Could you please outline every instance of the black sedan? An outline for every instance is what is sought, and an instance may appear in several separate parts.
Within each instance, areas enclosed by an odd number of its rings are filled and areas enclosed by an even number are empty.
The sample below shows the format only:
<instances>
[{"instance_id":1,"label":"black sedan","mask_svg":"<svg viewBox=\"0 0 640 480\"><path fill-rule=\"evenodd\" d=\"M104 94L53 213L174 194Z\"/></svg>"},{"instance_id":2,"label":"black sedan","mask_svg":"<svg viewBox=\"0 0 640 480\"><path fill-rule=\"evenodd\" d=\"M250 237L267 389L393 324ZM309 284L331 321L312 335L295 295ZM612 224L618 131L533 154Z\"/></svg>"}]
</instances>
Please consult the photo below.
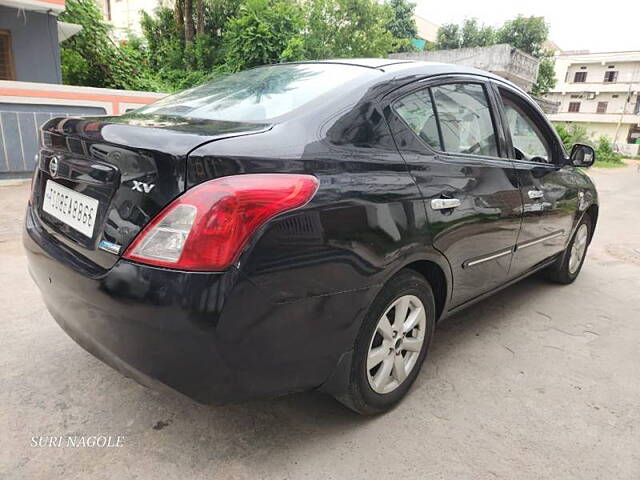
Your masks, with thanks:
<instances>
[{"instance_id":1,"label":"black sedan","mask_svg":"<svg viewBox=\"0 0 640 480\"><path fill-rule=\"evenodd\" d=\"M376 413L390 408L407 393L425 359L437 321L540 269L554 282L569 284L578 276L599 215L595 186L581 169L594 163L593 148L577 144L569 156L541 110L522 90L492 74L460 66L377 59L293 63L266 66L223 77L118 117L56 118L42 126L42 143L26 218L24 241L32 274L54 319L83 347L113 367L147 385L168 386L203 403L219 403L313 389L326 391L359 413Z\"/></svg>"}]
</instances>

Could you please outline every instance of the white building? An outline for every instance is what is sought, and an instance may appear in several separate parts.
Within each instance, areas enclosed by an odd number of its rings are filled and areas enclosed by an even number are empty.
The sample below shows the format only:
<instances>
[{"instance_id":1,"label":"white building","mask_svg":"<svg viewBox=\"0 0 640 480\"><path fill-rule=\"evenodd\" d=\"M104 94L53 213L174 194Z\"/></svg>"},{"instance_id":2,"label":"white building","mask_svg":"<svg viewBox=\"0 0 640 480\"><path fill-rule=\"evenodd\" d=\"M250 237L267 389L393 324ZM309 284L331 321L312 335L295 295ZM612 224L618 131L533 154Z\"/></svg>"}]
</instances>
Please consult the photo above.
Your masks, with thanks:
<instances>
[{"instance_id":1,"label":"white building","mask_svg":"<svg viewBox=\"0 0 640 480\"><path fill-rule=\"evenodd\" d=\"M636 143L640 141L640 51L592 53L586 52L563 52L556 55L556 74L557 84L553 91L546 95L547 99L561 103L557 114L549 115L552 121L565 123L576 122L585 126L596 141L599 136L606 136L627 153L637 155L639 147Z\"/></svg>"},{"instance_id":2,"label":"white building","mask_svg":"<svg viewBox=\"0 0 640 480\"><path fill-rule=\"evenodd\" d=\"M142 35L140 24L141 16L141 11L145 11L150 14L157 8L161 6L168 7L173 7L175 0L96 0L102 11L104 19L113 26L113 36L118 39L125 39L131 34L138 36Z\"/></svg>"},{"instance_id":3,"label":"white building","mask_svg":"<svg viewBox=\"0 0 640 480\"><path fill-rule=\"evenodd\" d=\"M435 43L437 40L438 31L440 26L425 18L414 14L414 19L416 23L417 31L418 34L417 37L430 43Z\"/></svg>"}]
</instances>

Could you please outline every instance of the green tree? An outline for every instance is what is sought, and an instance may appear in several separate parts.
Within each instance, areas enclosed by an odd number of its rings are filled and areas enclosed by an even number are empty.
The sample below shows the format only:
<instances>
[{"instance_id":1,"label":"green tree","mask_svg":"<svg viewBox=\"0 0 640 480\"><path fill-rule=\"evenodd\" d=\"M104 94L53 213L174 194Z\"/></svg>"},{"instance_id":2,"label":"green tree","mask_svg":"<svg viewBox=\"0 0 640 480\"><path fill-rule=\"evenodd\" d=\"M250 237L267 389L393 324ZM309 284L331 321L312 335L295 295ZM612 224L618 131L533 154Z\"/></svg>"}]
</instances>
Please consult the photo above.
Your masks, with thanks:
<instances>
[{"instance_id":1,"label":"green tree","mask_svg":"<svg viewBox=\"0 0 640 480\"><path fill-rule=\"evenodd\" d=\"M506 22L497 32L496 37L496 42L508 44L534 56L540 58L546 55L545 42L547 41L549 33L549 28L543 17L530 16L530 17L519 16L514 19Z\"/></svg>"},{"instance_id":2,"label":"green tree","mask_svg":"<svg viewBox=\"0 0 640 480\"><path fill-rule=\"evenodd\" d=\"M96 3L92 0L68 0L64 12L59 16L59 20L82 25L82 30L72 37L61 44L61 65L63 80L65 84L124 89L133 89L142 88L140 67L132 57L127 55L127 51L114 43L109 36L110 28L104 21Z\"/></svg>"},{"instance_id":3,"label":"green tree","mask_svg":"<svg viewBox=\"0 0 640 480\"><path fill-rule=\"evenodd\" d=\"M85 26L81 33L62 45L63 70L65 82L108 87L170 91L191 87L219 73L236 71L262 64L309 59L352 57L380 57L392 52L412 49L411 40L418 34L413 13L416 6L409 0L176 0L173 8L158 8L152 13L142 12L141 27L143 34L141 38L132 37L118 46L109 39L109 27L102 21L100 13L92 0L68 0L67 11L61 18Z\"/></svg>"},{"instance_id":4,"label":"green tree","mask_svg":"<svg viewBox=\"0 0 640 480\"><path fill-rule=\"evenodd\" d=\"M536 82L532 87L531 94L540 96L547 93L556 86L555 67L555 60L550 55L540 59L538 74Z\"/></svg>"},{"instance_id":5,"label":"green tree","mask_svg":"<svg viewBox=\"0 0 640 480\"><path fill-rule=\"evenodd\" d=\"M389 5L380 3L374 0L309 0L305 3L306 21L306 30L304 34L304 51L307 58L312 59L350 57L380 57L398 50L398 41L387 28L395 15Z\"/></svg>"},{"instance_id":6,"label":"green tree","mask_svg":"<svg viewBox=\"0 0 640 480\"><path fill-rule=\"evenodd\" d=\"M389 0L387 5L391 8L393 15L387 27L388 30L396 40L394 51L399 52L412 51L416 49L412 42L418 35L414 12L416 4L406 0Z\"/></svg>"},{"instance_id":7,"label":"green tree","mask_svg":"<svg viewBox=\"0 0 640 480\"><path fill-rule=\"evenodd\" d=\"M461 31L461 45L463 48L472 47L481 47L495 44L495 30L490 26L480 25L477 19L471 18L464 21Z\"/></svg>"},{"instance_id":8,"label":"green tree","mask_svg":"<svg viewBox=\"0 0 640 480\"><path fill-rule=\"evenodd\" d=\"M554 63L552 53L544 46L548 39L549 31L549 26L545 21L544 17L529 16L531 17L518 16L514 19L506 22L498 31L496 37L497 43L506 43L524 51L541 60L540 62L538 76L536 82L532 88L532 93L536 95L542 95L546 93L555 86L556 82L555 75Z\"/></svg>"},{"instance_id":9,"label":"green tree","mask_svg":"<svg viewBox=\"0 0 640 480\"><path fill-rule=\"evenodd\" d=\"M151 14L142 11L141 25L143 33L143 39L130 39L129 44L134 55L139 55L141 64L148 65L147 83L162 91L172 91L187 88L202 82L223 69L224 57L222 42L226 25L231 17L235 16L239 8L238 3L234 0L210 0L196 3L196 10L203 9L203 11L193 17L196 31L191 42L187 42L184 31L184 14L178 15L180 4L176 3L176 9L158 8Z\"/></svg>"},{"instance_id":10,"label":"green tree","mask_svg":"<svg viewBox=\"0 0 640 480\"><path fill-rule=\"evenodd\" d=\"M519 16L506 22L497 30L490 26L480 25L476 19L466 19L462 25L452 24L443 25L439 30L436 45L436 49L452 49L464 47L478 47L504 43L517 48L535 57L540 59L539 72L531 91L534 95L543 95L552 89L556 84L553 54L545 48L549 33L549 28L543 17L530 16L530 17Z\"/></svg>"},{"instance_id":11,"label":"green tree","mask_svg":"<svg viewBox=\"0 0 640 480\"><path fill-rule=\"evenodd\" d=\"M451 23L442 25L438 30L436 44L435 48L439 50L444 50L461 48L462 44L462 34L460 26L456 24Z\"/></svg>"},{"instance_id":12,"label":"green tree","mask_svg":"<svg viewBox=\"0 0 640 480\"><path fill-rule=\"evenodd\" d=\"M224 36L225 66L230 71L237 71L259 65L289 60L303 59L303 40L301 34L304 24L304 18L299 4L292 0L247 0L240 8L236 17L231 18L227 24Z\"/></svg>"},{"instance_id":13,"label":"green tree","mask_svg":"<svg viewBox=\"0 0 640 480\"><path fill-rule=\"evenodd\" d=\"M388 4L393 12L393 17L389 23L388 28L392 35L396 38L403 38L412 39L417 37L417 27L414 16L416 4L407 0L389 0Z\"/></svg>"}]
</instances>

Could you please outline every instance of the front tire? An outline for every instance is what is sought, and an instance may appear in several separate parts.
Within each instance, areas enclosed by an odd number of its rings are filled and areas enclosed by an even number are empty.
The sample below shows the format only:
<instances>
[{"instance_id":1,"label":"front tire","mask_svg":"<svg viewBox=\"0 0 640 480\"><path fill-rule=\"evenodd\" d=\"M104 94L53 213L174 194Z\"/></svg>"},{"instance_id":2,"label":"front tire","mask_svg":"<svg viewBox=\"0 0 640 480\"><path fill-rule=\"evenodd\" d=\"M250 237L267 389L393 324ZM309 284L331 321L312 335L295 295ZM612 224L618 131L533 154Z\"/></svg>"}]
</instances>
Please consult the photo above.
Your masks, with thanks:
<instances>
[{"instance_id":1,"label":"front tire","mask_svg":"<svg viewBox=\"0 0 640 480\"><path fill-rule=\"evenodd\" d=\"M357 413L369 415L384 412L399 402L407 393L418 374L432 340L435 326L435 303L432 290L428 282L420 275L410 270L402 270L387 282L372 304L366 316L356 339L347 392L338 399Z\"/></svg>"},{"instance_id":2,"label":"front tire","mask_svg":"<svg viewBox=\"0 0 640 480\"><path fill-rule=\"evenodd\" d=\"M545 272L546 278L554 283L567 284L573 283L581 271L586 255L591 235L592 224L589 215L585 214L578 225L571 241L564 252L554 264L549 267Z\"/></svg>"}]
</instances>

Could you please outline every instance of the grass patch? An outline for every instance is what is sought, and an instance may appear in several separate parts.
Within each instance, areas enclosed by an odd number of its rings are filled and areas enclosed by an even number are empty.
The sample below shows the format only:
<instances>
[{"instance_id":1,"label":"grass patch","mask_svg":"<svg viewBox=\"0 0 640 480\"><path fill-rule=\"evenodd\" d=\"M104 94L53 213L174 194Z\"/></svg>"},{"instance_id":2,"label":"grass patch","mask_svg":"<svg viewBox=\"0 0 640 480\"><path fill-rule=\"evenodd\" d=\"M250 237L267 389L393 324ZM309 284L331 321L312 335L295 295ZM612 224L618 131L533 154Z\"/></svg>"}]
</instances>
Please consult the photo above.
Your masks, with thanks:
<instances>
[{"instance_id":1,"label":"grass patch","mask_svg":"<svg viewBox=\"0 0 640 480\"><path fill-rule=\"evenodd\" d=\"M616 161L612 162L602 161L597 161L596 159L596 161L593 166L593 167L600 168L614 168L625 167L627 164L623 161Z\"/></svg>"}]
</instances>

